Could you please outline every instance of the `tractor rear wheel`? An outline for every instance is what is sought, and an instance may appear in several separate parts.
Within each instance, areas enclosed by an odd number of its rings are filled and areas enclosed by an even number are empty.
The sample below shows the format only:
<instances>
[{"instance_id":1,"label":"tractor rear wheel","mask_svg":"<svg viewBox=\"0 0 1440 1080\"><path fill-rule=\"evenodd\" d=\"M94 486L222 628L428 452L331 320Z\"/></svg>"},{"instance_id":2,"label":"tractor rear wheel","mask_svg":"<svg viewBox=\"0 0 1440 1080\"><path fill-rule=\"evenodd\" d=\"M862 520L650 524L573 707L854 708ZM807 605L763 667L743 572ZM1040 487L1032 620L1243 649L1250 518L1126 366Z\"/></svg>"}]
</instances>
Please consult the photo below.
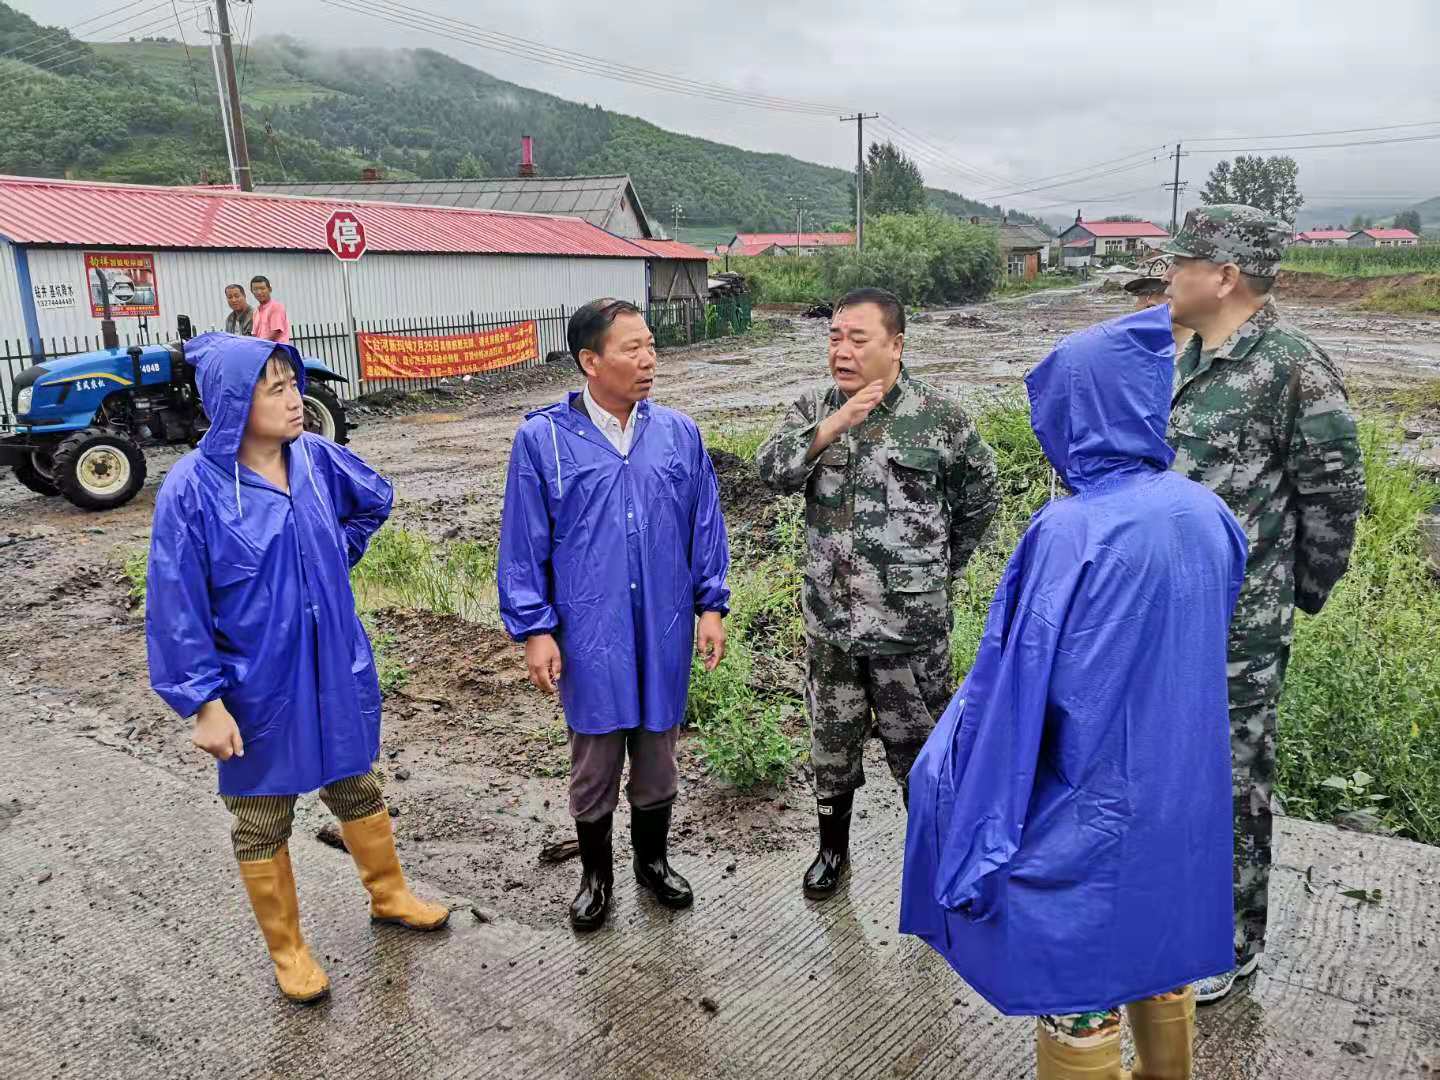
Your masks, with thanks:
<instances>
[{"instance_id":1,"label":"tractor rear wheel","mask_svg":"<svg viewBox=\"0 0 1440 1080\"><path fill-rule=\"evenodd\" d=\"M307 387L303 396L305 430L342 445L348 442L349 427L343 405L337 396L327 388L311 382Z\"/></svg>"},{"instance_id":2,"label":"tractor rear wheel","mask_svg":"<svg viewBox=\"0 0 1440 1080\"><path fill-rule=\"evenodd\" d=\"M142 488L147 474L146 462L140 447L124 432L105 428L88 428L65 439L54 453L55 477L62 494L77 507L88 510L105 510L119 507L132 499Z\"/></svg>"},{"instance_id":3,"label":"tractor rear wheel","mask_svg":"<svg viewBox=\"0 0 1440 1080\"><path fill-rule=\"evenodd\" d=\"M60 488L54 477L53 459L51 455L33 452L29 461L13 466L16 478L24 487L40 495L53 497L60 494Z\"/></svg>"}]
</instances>

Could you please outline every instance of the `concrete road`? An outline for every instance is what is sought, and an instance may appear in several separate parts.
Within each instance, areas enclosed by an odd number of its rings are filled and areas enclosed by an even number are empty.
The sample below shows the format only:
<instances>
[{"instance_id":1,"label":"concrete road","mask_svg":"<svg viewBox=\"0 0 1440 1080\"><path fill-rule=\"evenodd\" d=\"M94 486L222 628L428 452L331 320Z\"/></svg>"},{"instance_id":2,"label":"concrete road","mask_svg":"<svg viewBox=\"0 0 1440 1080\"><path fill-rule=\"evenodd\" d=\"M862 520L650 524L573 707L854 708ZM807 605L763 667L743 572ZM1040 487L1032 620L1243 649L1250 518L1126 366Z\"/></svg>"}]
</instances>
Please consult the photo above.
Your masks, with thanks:
<instances>
[{"instance_id":1,"label":"concrete road","mask_svg":"<svg viewBox=\"0 0 1440 1080\"><path fill-rule=\"evenodd\" d=\"M369 924L365 897L347 857L298 829L292 845L307 936L335 985L330 1002L301 1008L280 1000L229 854L226 813L197 783L53 723L65 700L24 690L0 667L0 1063L4 1078L552 1078L996 1078L1030 1076L1031 1022L997 1016L924 947L895 933L901 833L892 817L859 821L849 893L817 906L802 900L794 854L765 855L735 864L686 865L699 899L693 911L674 915L638 898L622 863L612 927L579 939L557 918L548 929L477 920L464 897L452 896L454 928L432 936ZM1273 947L1251 991L1201 1015L1198 1075L1207 1079L1440 1077L1440 850L1285 820L1278 837ZM1348 888L1380 889L1380 903L1364 903L1340 895Z\"/></svg>"}]
</instances>

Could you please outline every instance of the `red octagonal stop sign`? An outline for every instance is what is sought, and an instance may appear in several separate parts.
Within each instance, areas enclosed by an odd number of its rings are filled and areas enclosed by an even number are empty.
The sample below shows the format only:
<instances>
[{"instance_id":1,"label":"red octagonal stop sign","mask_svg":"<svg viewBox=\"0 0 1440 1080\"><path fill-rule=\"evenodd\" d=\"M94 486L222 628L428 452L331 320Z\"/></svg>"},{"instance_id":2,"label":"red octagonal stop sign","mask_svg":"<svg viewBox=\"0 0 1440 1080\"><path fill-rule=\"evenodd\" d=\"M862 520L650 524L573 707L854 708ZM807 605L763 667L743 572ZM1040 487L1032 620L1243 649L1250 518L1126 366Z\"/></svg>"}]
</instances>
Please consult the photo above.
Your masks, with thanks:
<instances>
[{"instance_id":1,"label":"red octagonal stop sign","mask_svg":"<svg viewBox=\"0 0 1440 1080\"><path fill-rule=\"evenodd\" d=\"M343 261L354 261L362 257L366 249L366 239L364 227L357 215L348 211L337 211L329 217L326 227L326 245L337 258Z\"/></svg>"}]
</instances>

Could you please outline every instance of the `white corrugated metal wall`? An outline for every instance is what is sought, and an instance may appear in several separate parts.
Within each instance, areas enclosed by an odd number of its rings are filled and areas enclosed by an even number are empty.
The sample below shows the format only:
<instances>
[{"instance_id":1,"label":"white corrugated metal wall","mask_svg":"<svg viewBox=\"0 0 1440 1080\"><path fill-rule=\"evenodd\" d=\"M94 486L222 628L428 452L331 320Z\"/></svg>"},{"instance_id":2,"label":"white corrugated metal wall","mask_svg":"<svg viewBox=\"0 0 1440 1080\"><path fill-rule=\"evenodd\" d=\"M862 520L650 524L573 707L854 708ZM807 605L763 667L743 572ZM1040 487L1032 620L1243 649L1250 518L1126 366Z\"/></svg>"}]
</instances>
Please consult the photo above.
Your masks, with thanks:
<instances>
[{"instance_id":1,"label":"white corrugated metal wall","mask_svg":"<svg viewBox=\"0 0 1440 1080\"><path fill-rule=\"evenodd\" d=\"M23 309L20 302L20 288L14 248L8 241L0 239L0 338L12 338L23 337L26 332Z\"/></svg>"},{"instance_id":2,"label":"white corrugated metal wall","mask_svg":"<svg viewBox=\"0 0 1440 1080\"><path fill-rule=\"evenodd\" d=\"M477 255L409 255L369 254L349 268L356 320L497 313L562 305L573 308L603 295L645 303L645 259ZM227 311L222 290L229 281L247 284L253 275L263 274L271 280L276 298L284 303L292 323L334 323L346 320L342 264L327 253L232 251L157 251L155 255L160 317L150 320L150 331L163 335L173 332L178 314L189 314L197 330L221 327ZM98 334L100 326L87 307L82 248L30 248L29 267L33 284L71 282L78 294L75 308L37 312L42 338ZM6 300L18 287L12 258L0 267L0 337L22 337L26 332L20 309ZM119 320L122 335L135 329L135 320Z\"/></svg>"}]
</instances>

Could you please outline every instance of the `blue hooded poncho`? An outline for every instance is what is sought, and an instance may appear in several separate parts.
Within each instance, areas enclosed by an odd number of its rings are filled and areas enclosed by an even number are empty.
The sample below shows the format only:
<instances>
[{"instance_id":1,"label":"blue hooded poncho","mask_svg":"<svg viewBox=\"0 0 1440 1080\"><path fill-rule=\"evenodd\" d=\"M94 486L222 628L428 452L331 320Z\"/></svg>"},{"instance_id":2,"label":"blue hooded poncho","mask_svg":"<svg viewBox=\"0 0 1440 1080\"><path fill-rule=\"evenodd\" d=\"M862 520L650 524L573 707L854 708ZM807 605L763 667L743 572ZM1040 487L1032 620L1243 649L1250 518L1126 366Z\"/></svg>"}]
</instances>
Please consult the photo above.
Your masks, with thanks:
<instances>
[{"instance_id":1,"label":"blue hooded poncho","mask_svg":"<svg viewBox=\"0 0 1440 1080\"><path fill-rule=\"evenodd\" d=\"M391 485L345 448L307 432L285 448L290 490L289 496L237 461L255 386L271 353L279 349L294 364L303 394L306 370L293 347L247 337L212 332L189 341L185 348L211 425L198 446L171 469L158 494L150 549L146 603L147 644L152 688L181 716L189 718L208 700L221 699L241 729L245 755L219 763L219 791L226 796L301 794L370 769L379 750L380 695L371 647L356 610L348 574L392 509Z\"/></svg>"},{"instance_id":2,"label":"blue hooded poncho","mask_svg":"<svg viewBox=\"0 0 1440 1080\"><path fill-rule=\"evenodd\" d=\"M707 611L728 612L728 546L714 470L695 423L683 414L648 402L637 403L631 421L635 427L628 455L622 456L574 403L581 395L572 392L569 399L528 414L514 438L503 504L498 581L502 620L515 640L553 633L563 657L559 693L568 725L580 734L602 734L638 728L661 733L681 723L685 713L692 662L695 616Z\"/></svg>"},{"instance_id":3,"label":"blue hooded poncho","mask_svg":"<svg viewBox=\"0 0 1440 1080\"><path fill-rule=\"evenodd\" d=\"M995 1007L1008 1014L1067 1014L1113 1007L1231 969L1234 962L1232 899L1232 797L1226 678L1226 633L1244 573L1246 545L1242 529L1216 495L1168 469L1173 455L1165 442L1174 356L1168 308L1158 306L1069 336L1027 379L1034 430L1051 465L1075 493L1037 512L1011 558L993 600L974 666L912 768L900 929L922 937Z\"/></svg>"}]
</instances>

